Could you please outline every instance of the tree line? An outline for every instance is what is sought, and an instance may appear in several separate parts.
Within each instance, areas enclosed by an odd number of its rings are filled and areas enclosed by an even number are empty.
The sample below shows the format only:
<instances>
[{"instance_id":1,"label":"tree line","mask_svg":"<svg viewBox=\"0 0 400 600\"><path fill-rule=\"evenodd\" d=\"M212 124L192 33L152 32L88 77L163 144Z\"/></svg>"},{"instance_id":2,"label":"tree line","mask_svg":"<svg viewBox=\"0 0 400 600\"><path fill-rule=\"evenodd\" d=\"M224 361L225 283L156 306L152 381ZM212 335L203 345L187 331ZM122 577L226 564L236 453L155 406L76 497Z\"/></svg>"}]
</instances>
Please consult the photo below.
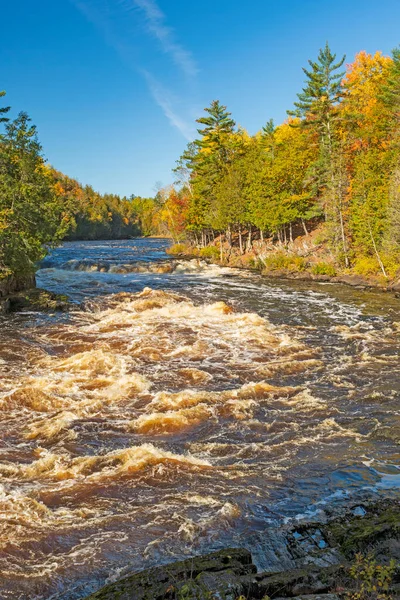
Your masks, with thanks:
<instances>
[{"instance_id":1,"label":"tree line","mask_svg":"<svg viewBox=\"0 0 400 600\"><path fill-rule=\"evenodd\" d=\"M9 106L0 107L0 245L0 276L32 272L49 247L65 239L107 239L159 234L171 236L175 241L189 238L196 246L236 245L240 253L252 250L254 239L271 241L287 247L300 231L306 236L317 227L320 239L339 266L348 267L361 264L366 272L381 271L384 276L394 276L400 263L400 49L395 49L391 56L361 52L345 67L345 56L338 60L327 44L304 70L305 83L284 123L276 126L270 118L254 136L237 126L230 112L216 99L198 120L198 138L189 143L174 169L176 184L158 192L154 198L122 197L112 194L101 194L47 165L34 125L26 113L20 113L14 121L9 119ZM1 101L6 92L0 92Z\"/></svg>"},{"instance_id":2,"label":"tree line","mask_svg":"<svg viewBox=\"0 0 400 600\"><path fill-rule=\"evenodd\" d=\"M103 239L126 238L157 233L156 216L160 208L155 199L132 196L128 198L112 194L99 194L90 186L85 186L56 170L47 164L39 141L36 128L27 114L22 112L13 120L9 119L10 106L1 106L0 111L0 120L3 130L0 134L0 278L12 275L22 275L34 272L38 262L44 257L50 247L65 239ZM5 97L5 92L0 92L0 99Z\"/></svg>"},{"instance_id":3,"label":"tree line","mask_svg":"<svg viewBox=\"0 0 400 600\"><path fill-rule=\"evenodd\" d=\"M362 51L355 58L354 62L344 67L345 57L338 59L327 44L320 51L316 60L310 60L304 71L305 83L284 123L276 127L271 119L253 136L237 126L230 112L218 101L213 101L197 121L199 137L189 144L177 163L175 186L166 192L161 221L176 240L188 237L197 245L204 246L213 242L217 236L231 244L233 239L242 253L251 248L254 236L262 240L267 236L278 243L289 244L296 231L306 234L318 224L321 238L338 264L347 268L362 260L366 270L380 270L385 276L397 270L400 260L400 49L395 49L390 58L379 52L372 55Z\"/></svg>"}]
</instances>

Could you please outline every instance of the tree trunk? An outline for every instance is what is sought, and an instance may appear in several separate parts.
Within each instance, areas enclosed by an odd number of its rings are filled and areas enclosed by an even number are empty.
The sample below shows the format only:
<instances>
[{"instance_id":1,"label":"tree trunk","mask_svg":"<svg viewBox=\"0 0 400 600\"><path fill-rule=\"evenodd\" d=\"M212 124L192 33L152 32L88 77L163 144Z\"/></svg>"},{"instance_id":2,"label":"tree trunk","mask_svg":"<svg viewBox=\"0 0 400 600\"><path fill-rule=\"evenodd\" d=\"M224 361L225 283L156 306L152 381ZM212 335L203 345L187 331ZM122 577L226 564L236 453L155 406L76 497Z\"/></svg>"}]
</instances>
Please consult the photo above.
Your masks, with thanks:
<instances>
[{"instance_id":1,"label":"tree trunk","mask_svg":"<svg viewBox=\"0 0 400 600\"><path fill-rule=\"evenodd\" d=\"M382 271L384 276L387 277L387 272L386 274L385 268L382 261L378 251L372 231L371 226L369 221L368 224L368 225L371 238L376 256L380 267Z\"/></svg>"},{"instance_id":2,"label":"tree trunk","mask_svg":"<svg viewBox=\"0 0 400 600\"><path fill-rule=\"evenodd\" d=\"M232 246L231 231L230 226L228 226L226 235L229 247L229 250L231 250Z\"/></svg>"},{"instance_id":3,"label":"tree trunk","mask_svg":"<svg viewBox=\"0 0 400 600\"><path fill-rule=\"evenodd\" d=\"M220 260L222 264L223 261L223 252L222 235L222 231L220 234Z\"/></svg>"},{"instance_id":4,"label":"tree trunk","mask_svg":"<svg viewBox=\"0 0 400 600\"><path fill-rule=\"evenodd\" d=\"M293 243L293 236L292 223L290 222L289 226L290 238L290 242Z\"/></svg>"},{"instance_id":5,"label":"tree trunk","mask_svg":"<svg viewBox=\"0 0 400 600\"><path fill-rule=\"evenodd\" d=\"M240 252L241 256L243 254L243 250L242 235L241 225L240 224L238 229L239 239L239 244Z\"/></svg>"},{"instance_id":6,"label":"tree trunk","mask_svg":"<svg viewBox=\"0 0 400 600\"><path fill-rule=\"evenodd\" d=\"M284 243L286 247L287 244L287 234L286 227L284 224L283 228L284 236Z\"/></svg>"},{"instance_id":7,"label":"tree trunk","mask_svg":"<svg viewBox=\"0 0 400 600\"><path fill-rule=\"evenodd\" d=\"M308 236L309 233L306 226L304 219L301 219L301 222L306 236Z\"/></svg>"},{"instance_id":8,"label":"tree trunk","mask_svg":"<svg viewBox=\"0 0 400 600\"><path fill-rule=\"evenodd\" d=\"M264 236L263 231L260 227L260 240L263 244L264 240Z\"/></svg>"},{"instance_id":9,"label":"tree trunk","mask_svg":"<svg viewBox=\"0 0 400 600\"><path fill-rule=\"evenodd\" d=\"M248 238L247 247L247 251L250 252L252 248L252 227L250 224L249 229Z\"/></svg>"},{"instance_id":10,"label":"tree trunk","mask_svg":"<svg viewBox=\"0 0 400 600\"><path fill-rule=\"evenodd\" d=\"M339 214L340 224L343 249L345 260L345 264L346 268L348 268L350 263L349 262L347 247L347 242L345 233L343 216L341 208L339 208Z\"/></svg>"}]
</instances>

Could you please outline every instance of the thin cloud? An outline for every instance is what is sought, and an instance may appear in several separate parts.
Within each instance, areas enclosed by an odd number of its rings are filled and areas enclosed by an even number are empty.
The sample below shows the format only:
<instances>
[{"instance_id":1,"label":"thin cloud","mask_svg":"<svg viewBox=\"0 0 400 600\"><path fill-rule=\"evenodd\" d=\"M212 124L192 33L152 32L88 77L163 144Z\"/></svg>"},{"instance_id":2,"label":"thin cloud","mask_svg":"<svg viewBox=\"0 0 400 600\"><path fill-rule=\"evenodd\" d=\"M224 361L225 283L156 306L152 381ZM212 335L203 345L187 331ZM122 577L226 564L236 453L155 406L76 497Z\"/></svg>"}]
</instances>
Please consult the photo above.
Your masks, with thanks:
<instances>
[{"instance_id":1,"label":"thin cloud","mask_svg":"<svg viewBox=\"0 0 400 600\"><path fill-rule=\"evenodd\" d=\"M173 126L178 129L183 136L189 141L193 140L194 131L193 127L184 119L176 113L173 107L174 102L171 98L167 89L148 72L143 70L143 74L147 82L150 91L155 101L160 107L163 110L164 114Z\"/></svg>"},{"instance_id":2,"label":"thin cloud","mask_svg":"<svg viewBox=\"0 0 400 600\"><path fill-rule=\"evenodd\" d=\"M182 110L182 106L177 108L179 102L173 94L149 72L133 62L135 53L130 26L131 22L127 17L127 13L140 13L144 19L144 26L148 33L158 41L162 50L173 62L185 77L186 86L195 79L198 70L191 54L175 41L174 30L166 25L166 17L154 0L95 0L70 0L96 28L100 30L108 44L115 49L127 65L137 71L144 77L153 98L171 124L188 140L193 139L194 129L191 125L191 118L185 119L181 114L189 114L190 110ZM187 90L181 94L182 99L187 97Z\"/></svg>"},{"instance_id":3,"label":"thin cloud","mask_svg":"<svg viewBox=\"0 0 400 600\"><path fill-rule=\"evenodd\" d=\"M170 55L174 63L183 71L185 75L191 78L195 77L198 72L195 62L190 52L185 49L174 40L174 33L172 29L165 24L166 18L164 14L154 0L133 0L134 5L144 13L148 30L160 43L163 50L166 54Z\"/></svg>"}]
</instances>

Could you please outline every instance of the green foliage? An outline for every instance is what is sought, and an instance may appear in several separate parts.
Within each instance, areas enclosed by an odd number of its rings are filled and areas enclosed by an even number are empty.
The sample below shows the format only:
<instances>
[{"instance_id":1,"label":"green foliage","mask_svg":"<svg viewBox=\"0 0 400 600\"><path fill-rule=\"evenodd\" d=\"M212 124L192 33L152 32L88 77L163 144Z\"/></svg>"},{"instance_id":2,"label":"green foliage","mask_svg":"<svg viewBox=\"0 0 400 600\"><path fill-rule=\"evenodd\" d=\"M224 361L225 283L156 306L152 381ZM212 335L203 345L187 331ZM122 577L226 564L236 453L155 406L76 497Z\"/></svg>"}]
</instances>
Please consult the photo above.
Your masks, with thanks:
<instances>
[{"instance_id":1,"label":"green foliage","mask_svg":"<svg viewBox=\"0 0 400 600\"><path fill-rule=\"evenodd\" d=\"M384 566L378 565L372 554L365 556L361 554L357 554L354 562L350 569L350 574L355 582L356 587L355 591L347 595L348 600L389 600L391 597L389 593L390 586L396 569L396 561L391 560L389 564Z\"/></svg>"},{"instance_id":2,"label":"green foliage","mask_svg":"<svg viewBox=\"0 0 400 600\"><path fill-rule=\"evenodd\" d=\"M288 254L284 252L274 252L267 255L263 262L267 270L276 271L276 270L285 269L294 272L301 272L306 270L308 266L308 263L305 258L300 256Z\"/></svg>"},{"instance_id":3,"label":"green foliage","mask_svg":"<svg viewBox=\"0 0 400 600\"><path fill-rule=\"evenodd\" d=\"M207 246L201 249L200 250L199 255L201 258L218 259L220 256L220 249L215 246Z\"/></svg>"},{"instance_id":4,"label":"green foliage","mask_svg":"<svg viewBox=\"0 0 400 600\"><path fill-rule=\"evenodd\" d=\"M50 171L46 166L35 128L26 113L20 113L16 120L6 123L5 132L0 138L0 270L4 273L25 274L34 272L36 262L46 255L46 245L54 244L65 234L66 224L62 217L62 209L57 200Z\"/></svg>"},{"instance_id":5,"label":"green foliage","mask_svg":"<svg viewBox=\"0 0 400 600\"><path fill-rule=\"evenodd\" d=\"M4 116L5 115L9 112L10 108L9 106L7 107L1 107L0 110L0 123L4 123L9 121L8 117ZM0 98L3 98L6 94L6 92L4 91L0 91Z\"/></svg>"},{"instance_id":6,"label":"green foliage","mask_svg":"<svg viewBox=\"0 0 400 600\"><path fill-rule=\"evenodd\" d=\"M323 261L314 264L311 269L311 272L315 275L326 275L332 277L336 275L336 270L333 264L331 263L323 262Z\"/></svg>"},{"instance_id":7,"label":"green foliage","mask_svg":"<svg viewBox=\"0 0 400 600\"><path fill-rule=\"evenodd\" d=\"M171 255L187 254L188 253L188 249L186 245L182 244L174 244L169 248L167 249L167 253Z\"/></svg>"},{"instance_id":8,"label":"green foliage","mask_svg":"<svg viewBox=\"0 0 400 600\"><path fill-rule=\"evenodd\" d=\"M204 127L198 130L201 137L190 144L178 163L176 171L189 196L185 226L195 239L197 245L207 245L212 237L210 232L224 233L229 246L236 242L242 255L245 250L244 232L259 230L261 238L266 235L286 246L301 227L307 233L317 220L325 222L323 244L327 245L337 264L349 268L354 258L375 257L382 276L395 276L400 259L400 100L400 48L394 49L392 58L360 52L344 74L342 70L345 57L338 60L327 44L304 71L306 81L288 121L276 127L271 119L252 137L236 126L227 108L215 100L206 111L206 115L198 120ZM286 268L284 259L274 259L271 268ZM332 268L316 267L332 274ZM303 269L302 264L289 267Z\"/></svg>"}]
</instances>

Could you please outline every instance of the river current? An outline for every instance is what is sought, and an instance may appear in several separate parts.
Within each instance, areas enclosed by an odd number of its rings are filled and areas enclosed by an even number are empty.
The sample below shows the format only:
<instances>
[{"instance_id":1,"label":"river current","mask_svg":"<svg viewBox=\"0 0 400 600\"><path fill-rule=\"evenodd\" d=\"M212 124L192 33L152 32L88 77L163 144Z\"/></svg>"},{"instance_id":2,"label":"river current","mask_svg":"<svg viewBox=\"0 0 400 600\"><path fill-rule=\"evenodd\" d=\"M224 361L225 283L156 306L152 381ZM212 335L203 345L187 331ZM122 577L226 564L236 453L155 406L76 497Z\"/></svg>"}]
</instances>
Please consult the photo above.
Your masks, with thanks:
<instances>
[{"instance_id":1,"label":"river current","mask_svg":"<svg viewBox=\"0 0 400 600\"><path fill-rule=\"evenodd\" d=\"M399 395L400 300L388 293L362 291L339 285L268 280L248 272L208 265L204 262L171 259L164 253L170 242L159 239L139 239L127 241L66 243L44 260L37 276L39 286L69 296L77 307L67 314L24 313L2 318L0 341L0 594L1 600L77 600L116 578L145 567L228 546L249 547L259 568L271 568L270 533L291 519L314 514L356 499L398 494L400 482L400 426Z\"/></svg>"}]
</instances>

